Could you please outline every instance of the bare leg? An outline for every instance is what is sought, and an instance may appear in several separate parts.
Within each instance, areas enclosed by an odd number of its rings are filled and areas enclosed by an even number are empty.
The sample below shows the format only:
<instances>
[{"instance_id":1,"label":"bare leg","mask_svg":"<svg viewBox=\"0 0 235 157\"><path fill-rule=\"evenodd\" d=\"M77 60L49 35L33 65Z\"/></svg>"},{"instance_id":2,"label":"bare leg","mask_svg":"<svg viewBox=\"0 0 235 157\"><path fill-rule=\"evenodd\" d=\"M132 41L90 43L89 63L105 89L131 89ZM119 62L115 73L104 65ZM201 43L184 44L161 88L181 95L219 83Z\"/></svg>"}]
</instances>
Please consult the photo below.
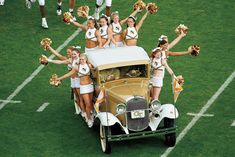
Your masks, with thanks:
<instances>
[{"instance_id":1,"label":"bare leg","mask_svg":"<svg viewBox=\"0 0 235 157\"><path fill-rule=\"evenodd\" d=\"M62 0L58 0L57 3L57 11L56 11L58 16L62 14Z\"/></svg>"},{"instance_id":2,"label":"bare leg","mask_svg":"<svg viewBox=\"0 0 235 157\"><path fill-rule=\"evenodd\" d=\"M47 23L46 18L45 5L40 5L40 12L42 19L42 25L41 26L46 29L48 28L48 27Z\"/></svg>"},{"instance_id":3,"label":"bare leg","mask_svg":"<svg viewBox=\"0 0 235 157\"><path fill-rule=\"evenodd\" d=\"M77 101L78 106L79 106L83 113L84 111L85 113L85 108L82 98L80 94L80 89L79 88L75 88L75 93Z\"/></svg>"},{"instance_id":4,"label":"bare leg","mask_svg":"<svg viewBox=\"0 0 235 157\"><path fill-rule=\"evenodd\" d=\"M69 0L69 12L72 13L73 13L75 5L75 0Z\"/></svg>"},{"instance_id":5,"label":"bare leg","mask_svg":"<svg viewBox=\"0 0 235 157\"><path fill-rule=\"evenodd\" d=\"M106 7L106 14L109 18L111 15L111 7L107 6Z\"/></svg>"},{"instance_id":6,"label":"bare leg","mask_svg":"<svg viewBox=\"0 0 235 157\"><path fill-rule=\"evenodd\" d=\"M93 105L91 105L89 93L87 94L82 94L83 101L84 99L86 113L88 120L91 120L91 106Z\"/></svg>"},{"instance_id":7,"label":"bare leg","mask_svg":"<svg viewBox=\"0 0 235 157\"><path fill-rule=\"evenodd\" d=\"M159 100L160 93L161 91L161 87L153 87L153 100Z\"/></svg>"}]
</instances>

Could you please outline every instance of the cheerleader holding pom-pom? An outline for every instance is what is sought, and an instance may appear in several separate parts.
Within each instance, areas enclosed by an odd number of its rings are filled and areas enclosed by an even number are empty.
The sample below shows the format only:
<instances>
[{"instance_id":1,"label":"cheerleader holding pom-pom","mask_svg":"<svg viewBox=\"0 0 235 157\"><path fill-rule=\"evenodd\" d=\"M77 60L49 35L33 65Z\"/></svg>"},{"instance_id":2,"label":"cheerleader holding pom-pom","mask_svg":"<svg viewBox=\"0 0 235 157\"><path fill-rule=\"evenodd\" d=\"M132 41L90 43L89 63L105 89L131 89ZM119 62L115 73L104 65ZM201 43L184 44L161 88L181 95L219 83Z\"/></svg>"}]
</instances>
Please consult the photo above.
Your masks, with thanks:
<instances>
[{"instance_id":1,"label":"cheerleader holding pom-pom","mask_svg":"<svg viewBox=\"0 0 235 157\"><path fill-rule=\"evenodd\" d=\"M78 64L79 65L74 66L72 70L68 73L56 79L57 81L61 81L75 74L76 74L79 76L80 80L80 93L84 102L85 108L86 116L85 116L88 127L92 127L93 123L92 111L93 107L92 100L94 89L92 81L90 77L90 68L87 62L87 57L83 54L80 55L80 60Z\"/></svg>"}]
</instances>

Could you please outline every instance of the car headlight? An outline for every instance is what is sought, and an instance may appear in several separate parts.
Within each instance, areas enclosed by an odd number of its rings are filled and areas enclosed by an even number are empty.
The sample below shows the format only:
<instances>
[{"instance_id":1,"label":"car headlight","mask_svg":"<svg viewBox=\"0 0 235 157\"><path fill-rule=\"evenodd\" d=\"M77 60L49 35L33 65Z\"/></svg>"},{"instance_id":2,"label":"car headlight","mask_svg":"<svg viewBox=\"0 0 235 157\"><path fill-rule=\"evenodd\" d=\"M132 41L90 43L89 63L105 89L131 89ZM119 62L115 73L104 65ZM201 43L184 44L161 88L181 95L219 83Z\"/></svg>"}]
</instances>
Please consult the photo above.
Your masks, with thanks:
<instances>
[{"instance_id":1,"label":"car headlight","mask_svg":"<svg viewBox=\"0 0 235 157\"><path fill-rule=\"evenodd\" d=\"M126 105L124 104L119 104L118 103L117 108L116 110L117 114L122 114L126 112Z\"/></svg>"},{"instance_id":2,"label":"car headlight","mask_svg":"<svg viewBox=\"0 0 235 157\"><path fill-rule=\"evenodd\" d=\"M159 113L161 108L161 104L159 100L153 100L151 103L151 111L155 114Z\"/></svg>"}]
</instances>

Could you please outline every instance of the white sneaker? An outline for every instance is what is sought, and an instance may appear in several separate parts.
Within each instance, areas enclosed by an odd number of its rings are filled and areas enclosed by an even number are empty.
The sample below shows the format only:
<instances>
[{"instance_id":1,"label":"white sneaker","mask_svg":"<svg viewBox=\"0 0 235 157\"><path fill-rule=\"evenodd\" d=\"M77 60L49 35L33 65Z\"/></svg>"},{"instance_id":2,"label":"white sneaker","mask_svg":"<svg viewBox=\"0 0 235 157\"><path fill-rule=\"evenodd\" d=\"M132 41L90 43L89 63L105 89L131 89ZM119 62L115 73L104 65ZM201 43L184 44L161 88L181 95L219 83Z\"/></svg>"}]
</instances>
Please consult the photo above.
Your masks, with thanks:
<instances>
[{"instance_id":1,"label":"white sneaker","mask_svg":"<svg viewBox=\"0 0 235 157\"><path fill-rule=\"evenodd\" d=\"M48 27L46 19L42 19L42 28L47 29L48 29Z\"/></svg>"},{"instance_id":2,"label":"white sneaker","mask_svg":"<svg viewBox=\"0 0 235 157\"><path fill-rule=\"evenodd\" d=\"M96 20L99 20L99 8L96 8L95 11L95 15L94 16Z\"/></svg>"},{"instance_id":3,"label":"white sneaker","mask_svg":"<svg viewBox=\"0 0 235 157\"><path fill-rule=\"evenodd\" d=\"M93 121L92 120L88 120L87 123L87 124L90 129L93 125Z\"/></svg>"},{"instance_id":4,"label":"white sneaker","mask_svg":"<svg viewBox=\"0 0 235 157\"><path fill-rule=\"evenodd\" d=\"M0 0L0 5L4 6L2 5L4 5L4 0Z\"/></svg>"},{"instance_id":5,"label":"white sneaker","mask_svg":"<svg viewBox=\"0 0 235 157\"><path fill-rule=\"evenodd\" d=\"M37 1L35 0L31 0L32 3L35 3Z\"/></svg>"},{"instance_id":6,"label":"white sneaker","mask_svg":"<svg viewBox=\"0 0 235 157\"><path fill-rule=\"evenodd\" d=\"M25 3L26 7L29 9L31 9L32 3L30 0L26 0Z\"/></svg>"},{"instance_id":7,"label":"white sneaker","mask_svg":"<svg viewBox=\"0 0 235 157\"><path fill-rule=\"evenodd\" d=\"M61 9L57 9L56 14L57 12L58 17L59 16L62 14L62 10Z\"/></svg>"}]
</instances>

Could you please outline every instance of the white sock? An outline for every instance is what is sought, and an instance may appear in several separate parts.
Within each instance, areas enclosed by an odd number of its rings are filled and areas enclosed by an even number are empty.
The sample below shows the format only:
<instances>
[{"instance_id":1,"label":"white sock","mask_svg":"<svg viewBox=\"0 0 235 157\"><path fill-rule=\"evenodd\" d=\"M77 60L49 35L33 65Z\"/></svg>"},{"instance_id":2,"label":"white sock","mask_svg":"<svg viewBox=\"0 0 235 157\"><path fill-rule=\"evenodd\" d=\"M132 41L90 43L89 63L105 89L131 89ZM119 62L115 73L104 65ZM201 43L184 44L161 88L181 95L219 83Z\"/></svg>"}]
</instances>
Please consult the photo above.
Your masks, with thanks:
<instances>
[{"instance_id":1,"label":"white sock","mask_svg":"<svg viewBox=\"0 0 235 157\"><path fill-rule=\"evenodd\" d=\"M73 11L73 9L71 8L69 8L69 12L72 13Z\"/></svg>"},{"instance_id":2,"label":"white sock","mask_svg":"<svg viewBox=\"0 0 235 157\"><path fill-rule=\"evenodd\" d=\"M62 2L57 3L60 7L62 4Z\"/></svg>"},{"instance_id":3,"label":"white sock","mask_svg":"<svg viewBox=\"0 0 235 157\"><path fill-rule=\"evenodd\" d=\"M46 22L46 17L43 17L42 20L44 22Z\"/></svg>"}]
</instances>

